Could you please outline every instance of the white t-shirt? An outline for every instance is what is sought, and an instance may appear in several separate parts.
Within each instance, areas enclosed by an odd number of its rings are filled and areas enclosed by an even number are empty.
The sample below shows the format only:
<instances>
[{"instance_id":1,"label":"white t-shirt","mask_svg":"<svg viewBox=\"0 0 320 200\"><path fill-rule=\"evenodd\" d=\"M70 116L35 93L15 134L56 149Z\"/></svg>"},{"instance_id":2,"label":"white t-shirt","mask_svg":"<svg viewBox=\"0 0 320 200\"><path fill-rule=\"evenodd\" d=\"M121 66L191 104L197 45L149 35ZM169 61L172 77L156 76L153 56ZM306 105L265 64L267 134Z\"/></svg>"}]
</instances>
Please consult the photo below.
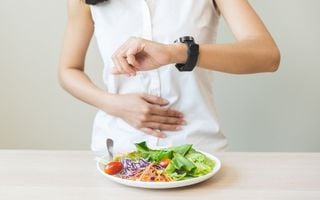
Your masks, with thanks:
<instances>
[{"instance_id":1,"label":"white t-shirt","mask_svg":"<svg viewBox=\"0 0 320 200\"><path fill-rule=\"evenodd\" d=\"M219 20L219 15L215 9L212 0L112 0L92 6L91 10L95 26L95 35L104 64L103 79L107 92L116 94L139 93L147 93L159 96L169 101L169 107L183 112L187 123L180 131L164 131L169 137L161 139L146 134L128 124L122 119L110 115L100 110L96 116L94 121L91 150L98 152L106 152L105 144L106 138L112 138L114 142L114 152L120 152L132 150L135 142L146 141L150 147L178 145L188 143L201 150L212 152L222 150L226 147L227 141L220 129L214 105L213 91L213 72L202 68L196 68L191 72L179 72L174 65L163 66L155 70L138 72L135 77L128 77L124 75L111 75L110 71L113 65L111 57L115 50L131 36L141 37L163 43L171 43L176 39L182 36L193 36L198 44L214 43L216 39L217 28Z\"/></svg>"}]
</instances>

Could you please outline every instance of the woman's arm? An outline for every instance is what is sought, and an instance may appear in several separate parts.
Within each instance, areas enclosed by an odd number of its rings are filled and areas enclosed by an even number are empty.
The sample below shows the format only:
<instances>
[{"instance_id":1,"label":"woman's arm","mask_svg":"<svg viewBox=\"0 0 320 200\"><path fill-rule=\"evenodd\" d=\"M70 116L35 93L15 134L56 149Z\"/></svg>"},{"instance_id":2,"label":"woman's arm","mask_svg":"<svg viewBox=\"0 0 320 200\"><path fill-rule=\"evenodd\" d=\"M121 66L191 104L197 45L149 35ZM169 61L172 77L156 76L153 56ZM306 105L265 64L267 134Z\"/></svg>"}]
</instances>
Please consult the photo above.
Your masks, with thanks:
<instances>
[{"instance_id":1,"label":"woman's arm","mask_svg":"<svg viewBox=\"0 0 320 200\"><path fill-rule=\"evenodd\" d=\"M101 109L105 107L105 101L109 98L108 94L101 89L94 85L90 79L84 72L84 66L86 53L91 39L93 34L94 29L89 7L81 0L68 0L68 16L67 27L63 44L62 52L60 60L59 74L59 78L61 86L71 94L75 97L85 102Z\"/></svg>"},{"instance_id":2,"label":"woman's arm","mask_svg":"<svg viewBox=\"0 0 320 200\"><path fill-rule=\"evenodd\" d=\"M218 71L237 74L245 74L263 72L272 72L277 70L280 62L280 54L276 45L268 31L260 19L250 5L247 0L216 0L218 6L221 13L227 22L236 39L235 42L227 44L208 44L200 45L200 51L197 66L208 69ZM116 51L114 58L120 59L121 56L127 58L128 62L134 70L150 70L166 64L177 63L185 63L187 56L187 49L185 44L174 44L166 45L139 38L130 38L125 44ZM113 72L116 74L129 73L128 66L121 65L117 66L115 61L115 68ZM143 60L139 54L144 54ZM157 49L155 52L153 49Z\"/></svg>"},{"instance_id":3,"label":"woman's arm","mask_svg":"<svg viewBox=\"0 0 320 200\"><path fill-rule=\"evenodd\" d=\"M121 118L133 126L148 134L160 137L166 136L163 132L157 131L154 129L169 130L179 130L184 123L183 114L177 111L163 106L170 103L159 97L147 94L129 94L121 95L111 94L97 87L84 72L84 66L86 53L93 34L94 28L93 22L91 15L90 8L85 4L83 0L68 0L68 22L60 61L59 72L59 79L62 87L75 97L104 111L110 114Z\"/></svg>"},{"instance_id":4,"label":"woman's arm","mask_svg":"<svg viewBox=\"0 0 320 200\"><path fill-rule=\"evenodd\" d=\"M260 19L247 1L248 0L216 0L219 9L234 35L237 41L229 44L201 45L200 48L200 52L198 62L198 66L209 69L224 72L239 74L244 74L262 72L272 72L277 70L280 62L280 53L272 37ZM181 62L187 58L178 57L173 59L174 62ZM184 51L182 48L180 51Z\"/></svg>"}]
</instances>

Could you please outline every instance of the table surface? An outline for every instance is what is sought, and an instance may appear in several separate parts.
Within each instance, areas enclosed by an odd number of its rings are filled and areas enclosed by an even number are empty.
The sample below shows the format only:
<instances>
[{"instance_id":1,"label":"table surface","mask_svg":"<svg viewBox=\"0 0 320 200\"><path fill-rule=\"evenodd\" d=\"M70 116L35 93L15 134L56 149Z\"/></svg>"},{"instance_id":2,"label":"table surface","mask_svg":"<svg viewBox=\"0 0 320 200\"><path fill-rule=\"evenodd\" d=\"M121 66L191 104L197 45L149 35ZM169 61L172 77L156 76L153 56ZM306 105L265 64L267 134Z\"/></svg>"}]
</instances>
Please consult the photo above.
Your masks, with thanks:
<instances>
[{"instance_id":1,"label":"table surface","mask_svg":"<svg viewBox=\"0 0 320 200\"><path fill-rule=\"evenodd\" d=\"M320 199L320 153L236 153L228 152L214 154L222 161L222 168L214 177L202 183L182 188L161 190L143 189L128 187L109 181L97 171L93 153L86 151L48 151L14 150L0 150L0 200L7 200L34 200L38 199L77 200L87 199L94 200L106 199L111 200L120 199L141 200L146 199L150 200L165 199L183 200L194 199L237 199L256 200L263 199L282 200L287 199L298 200Z\"/></svg>"}]
</instances>

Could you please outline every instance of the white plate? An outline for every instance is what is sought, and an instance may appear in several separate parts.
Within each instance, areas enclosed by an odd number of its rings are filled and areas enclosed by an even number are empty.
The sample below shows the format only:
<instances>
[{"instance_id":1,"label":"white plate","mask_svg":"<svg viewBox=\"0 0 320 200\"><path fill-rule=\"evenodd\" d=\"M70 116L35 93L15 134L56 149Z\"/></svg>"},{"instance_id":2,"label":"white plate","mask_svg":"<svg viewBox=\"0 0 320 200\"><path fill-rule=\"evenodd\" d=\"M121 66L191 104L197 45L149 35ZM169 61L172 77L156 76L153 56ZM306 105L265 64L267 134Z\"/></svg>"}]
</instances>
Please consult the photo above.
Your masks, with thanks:
<instances>
[{"instance_id":1,"label":"white plate","mask_svg":"<svg viewBox=\"0 0 320 200\"><path fill-rule=\"evenodd\" d=\"M159 189L174 188L187 186L199 183L204 181L210 178L215 174L218 172L221 167L221 163L219 159L214 156L206 152L198 151L204 154L209 158L213 160L215 163L213 170L209 173L203 176L193 178L186 180L167 182L148 182L129 180L118 177L104 173L104 166L101 162L97 162L97 167L99 172L106 177L111 180L118 183L129 186L133 187L146 188L155 189ZM103 158L105 159L109 158L107 156Z\"/></svg>"}]
</instances>

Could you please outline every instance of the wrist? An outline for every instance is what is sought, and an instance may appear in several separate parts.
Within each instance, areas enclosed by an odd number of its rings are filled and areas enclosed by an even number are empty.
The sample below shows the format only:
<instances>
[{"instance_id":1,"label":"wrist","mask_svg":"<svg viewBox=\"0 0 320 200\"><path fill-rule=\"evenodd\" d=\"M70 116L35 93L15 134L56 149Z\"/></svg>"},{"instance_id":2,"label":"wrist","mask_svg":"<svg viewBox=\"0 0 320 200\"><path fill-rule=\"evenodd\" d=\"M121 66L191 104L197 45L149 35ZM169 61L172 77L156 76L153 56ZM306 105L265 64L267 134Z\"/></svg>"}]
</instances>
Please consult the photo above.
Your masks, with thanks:
<instances>
[{"instance_id":1,"label":"wrist","mask_svg":"<svg viewBox=\"0 0 320 200\"><path fill-rule=\"evenodd\" d=\"M186 63L188 56L187 52L188 50L187 45L182 43L176 43L172 44L169 44L168 46L170 58L170 64L177 63Z\"/></svg>"},{"instance_id":2,"label":"wrist","mask_svg":"<svg viewBox=\"0 0 320 200\"><path fill-rule=\"evenodd\" d=\"M105 93L103 96L103 103L101 107L101 111L102 110L107 113L111 115L116 116L118 113L117 106L116 104L118 95L109 93Z\"/></svg>"}]
</instances>

